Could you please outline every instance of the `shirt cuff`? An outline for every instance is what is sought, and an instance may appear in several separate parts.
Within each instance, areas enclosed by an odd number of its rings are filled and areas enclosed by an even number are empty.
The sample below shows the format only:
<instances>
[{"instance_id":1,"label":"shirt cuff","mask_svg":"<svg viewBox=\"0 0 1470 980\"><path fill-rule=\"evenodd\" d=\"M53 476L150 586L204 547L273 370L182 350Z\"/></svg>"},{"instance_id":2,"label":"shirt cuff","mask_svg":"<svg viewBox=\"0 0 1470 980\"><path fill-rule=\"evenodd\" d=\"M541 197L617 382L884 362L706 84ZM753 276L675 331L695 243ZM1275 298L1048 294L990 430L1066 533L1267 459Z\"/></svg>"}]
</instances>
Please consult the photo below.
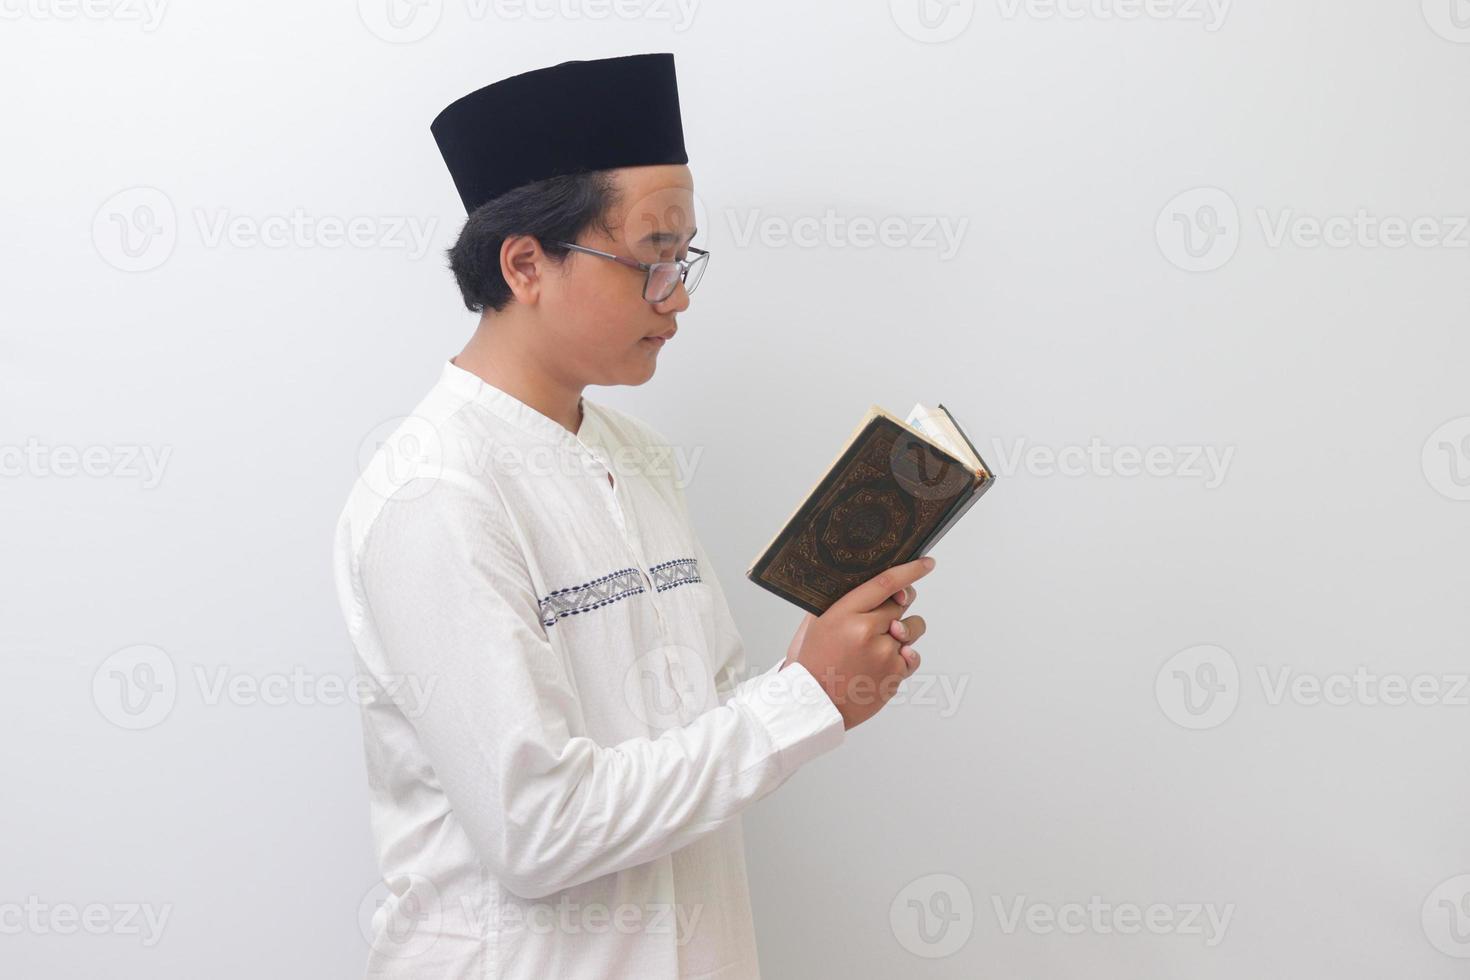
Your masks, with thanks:
<instances>
[{"instance_id":1,"label":"shirt cuff","mask_svg":"<svg viewBox=\"0 0 1470 980\"><path fill-rule=\"evenodd\" d=\"M772 668L754 678L736 694L736 699L761 721L780 758L783 778L813 759L839 746L845 739L845 726L842 716L826 692L805 666L796 662L781 670L781 660Z\"/></svg>"}]
</instances>

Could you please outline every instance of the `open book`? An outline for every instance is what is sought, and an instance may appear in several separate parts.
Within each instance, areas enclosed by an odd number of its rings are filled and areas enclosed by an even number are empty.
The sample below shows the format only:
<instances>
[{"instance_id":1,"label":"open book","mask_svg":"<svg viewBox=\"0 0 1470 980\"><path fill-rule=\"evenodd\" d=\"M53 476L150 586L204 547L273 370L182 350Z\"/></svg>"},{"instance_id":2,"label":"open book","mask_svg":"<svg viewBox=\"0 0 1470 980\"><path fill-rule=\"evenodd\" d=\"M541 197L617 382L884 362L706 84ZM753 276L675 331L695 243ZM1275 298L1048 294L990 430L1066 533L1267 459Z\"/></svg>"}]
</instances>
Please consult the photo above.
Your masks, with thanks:
<instances>
[{"instance_id":1,"label":"open book","mask_svg":"<svg viewBox=\"0 0 1470 980\"><path fill-rule=\"evenodd\" d=\"M951 414L941 403L935 410L918 403L903 421L876 405L871 407L841 452L746 573L754 583L819 616L841 595L887 568L925 555L992 484L995 476Z\"/></svg>"}]
</instances>

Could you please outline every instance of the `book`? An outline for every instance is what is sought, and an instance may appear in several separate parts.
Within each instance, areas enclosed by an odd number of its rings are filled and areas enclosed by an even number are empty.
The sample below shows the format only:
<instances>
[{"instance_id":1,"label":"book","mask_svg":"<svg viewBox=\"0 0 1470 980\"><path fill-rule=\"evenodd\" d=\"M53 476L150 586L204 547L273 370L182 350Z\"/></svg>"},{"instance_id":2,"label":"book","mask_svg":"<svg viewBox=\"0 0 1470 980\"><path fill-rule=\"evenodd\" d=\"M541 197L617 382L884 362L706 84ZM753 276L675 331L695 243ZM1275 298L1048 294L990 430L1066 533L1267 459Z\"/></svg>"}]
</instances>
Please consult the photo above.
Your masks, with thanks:
<instances>
[{"instance_id":1,"label":"book","mask_svg":"<svg viewBox=\"0 0 1470 980\"><path fill-rule=\"evenodd\" d=\"M842 595L888 568L924 556L992 485L995 477L950 411L941 403L935 410L918 403L903 421L873 404L834 461L745 573L755 584L818 616Z\"/></svg>"}]
</instances>

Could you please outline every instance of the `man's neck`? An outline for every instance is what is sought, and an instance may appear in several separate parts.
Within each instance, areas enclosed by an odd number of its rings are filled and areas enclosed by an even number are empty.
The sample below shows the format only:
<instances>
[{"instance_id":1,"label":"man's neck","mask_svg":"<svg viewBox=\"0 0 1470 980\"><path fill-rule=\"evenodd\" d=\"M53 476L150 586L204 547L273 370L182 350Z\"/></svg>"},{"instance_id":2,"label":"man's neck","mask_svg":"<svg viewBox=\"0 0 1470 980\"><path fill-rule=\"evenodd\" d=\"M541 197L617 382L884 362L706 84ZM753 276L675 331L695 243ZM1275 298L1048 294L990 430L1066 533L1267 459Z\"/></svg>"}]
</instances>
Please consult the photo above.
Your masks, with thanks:
<instances>
[{"instance_id":1,"label":"man's neck","mask_svg":"<svg viewBox=\"0 0 1470 980\"><path fill-rule=\"evenodd\" d=\"M523 322L513 313L483 315L476 331L462 351L451 360L455 365L477 376L487 383L511 395L575 434L580 428L582 420L581 397L582 387L558 378L543 368L539 356L526 339L533 335L534 324Z\"/></svg>"}]
</instances>

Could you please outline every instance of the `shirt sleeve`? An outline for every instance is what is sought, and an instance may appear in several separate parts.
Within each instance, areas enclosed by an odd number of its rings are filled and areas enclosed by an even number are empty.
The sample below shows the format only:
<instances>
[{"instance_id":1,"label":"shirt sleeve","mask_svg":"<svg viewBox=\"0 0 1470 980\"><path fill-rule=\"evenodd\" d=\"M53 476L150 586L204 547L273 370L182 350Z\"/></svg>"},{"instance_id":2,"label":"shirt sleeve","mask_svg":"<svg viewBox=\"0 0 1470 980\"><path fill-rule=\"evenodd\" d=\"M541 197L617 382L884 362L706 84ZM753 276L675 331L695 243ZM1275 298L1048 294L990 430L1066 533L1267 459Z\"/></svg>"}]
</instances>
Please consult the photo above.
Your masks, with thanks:
<instances>
[{"instance_id":1,"label":"shirt sleeve","mask_svg":"<svg viewBox=\"0 0 1470 980\"><path fill-rule=\"evenodd\" d=\"M714 662L720 666L716 669L715 686L720 702L724 703L739 692L759 686L768 677L780 670L785 659L784 654L763 671L748 677L749 667L743 640L730 610L713 562L695 533L695 553L701 576L707 578L712 592L717 638ZM832 705L832 711L840 719L840 712Z\"/></svg>"},{"instance_id":2,"label":"shirt sleeve","mask_svg":"<svg viewBox=\"0 0 1470 980\"><path fill-rule=\"evenodd\" d=\"M843 742L843 718L810 672L796 664L740 683L721 704L679 728L606 746L572 732L584 729L575 690L541 623L538 602L519 543L498 499L441 478L430 487L409 482L381 511L362 545L359 562L363 614L378 637L381 668L393 676L418 676L435 684L411 719L434 775L488 870L511 892L530 900L661 857L713 831L784 782L798 767Z\"/></svg>"}]
</instances>

